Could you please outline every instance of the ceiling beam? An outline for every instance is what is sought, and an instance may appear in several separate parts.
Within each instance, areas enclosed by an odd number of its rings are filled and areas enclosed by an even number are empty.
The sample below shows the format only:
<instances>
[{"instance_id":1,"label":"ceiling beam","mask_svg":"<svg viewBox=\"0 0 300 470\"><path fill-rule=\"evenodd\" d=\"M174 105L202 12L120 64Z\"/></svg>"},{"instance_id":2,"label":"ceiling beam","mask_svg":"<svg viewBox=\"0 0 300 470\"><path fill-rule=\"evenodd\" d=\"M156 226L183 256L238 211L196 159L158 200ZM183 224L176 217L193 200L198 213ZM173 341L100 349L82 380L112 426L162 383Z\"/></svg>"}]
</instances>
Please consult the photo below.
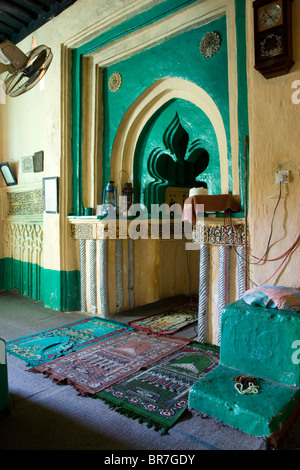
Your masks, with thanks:
<instances>
[{"instance_id":1,"label":"ceiling beam","mask_svg":"<svg viewBox=\"0 0 300 470\"><path fill-rule=\"evenodd\" d=\"M32 20L32 17L36 18L39 16L35 13L32 13L26 9L17 4L10 1L1 0L0 5L0 12L2 11L7 13L14 17L23 19L28 22Z\"/></svg>"}]
</instances>

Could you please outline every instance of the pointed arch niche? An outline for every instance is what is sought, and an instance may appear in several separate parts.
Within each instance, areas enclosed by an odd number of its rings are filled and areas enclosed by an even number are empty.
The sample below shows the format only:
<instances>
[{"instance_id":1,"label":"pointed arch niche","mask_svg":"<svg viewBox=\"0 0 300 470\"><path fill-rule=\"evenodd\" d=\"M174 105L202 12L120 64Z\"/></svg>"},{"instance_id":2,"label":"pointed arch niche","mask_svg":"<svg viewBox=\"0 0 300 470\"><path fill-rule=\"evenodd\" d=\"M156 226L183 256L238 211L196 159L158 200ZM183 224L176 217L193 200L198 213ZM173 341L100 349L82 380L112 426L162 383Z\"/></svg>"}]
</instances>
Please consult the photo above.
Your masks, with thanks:
<instances>
[{"instance_id":1,"label":"pointed arch niche","mask_svg":"<svg viewBox=\"0 0 300 470\"><path fill-rule=\"evenodd\" d=\"M215 132L218 148L218 153L220 165L220 173L221 193L228 193L228 167L227 154L228 144L223 120L218 108L213 100L205 90L189 81L181 79L167 77L159 80L149 87L130 107L124 115L115 137L111 155L111 179L118 184L120 172L123 170L133 178L134 170L134 156L138 140L144 129L153 116L168 103L175 99L181 99L192 103L204 112L211 123Z\"/></svg>"},{"instance_id":2,"label":"pointed arch niche","mask_svg":"<svg viewBox=\"0 0 300 470\"><path fill-rule=\"evenodd\" d=\"M119 171L124 170L132 176L135 147L139 135L154 114L167 103L175 99L185 100L192 103L204 112L212 124L218 142L221 182L221 192L231 191L233 195L240 195L242 204L244 193L244 136L248 131L247 108L247 91L241 78L246 76L245 42L236 40L237 33L241 30L244 39L245 3L235 0L206 0L199 2L184 2L184 7L179 7L180 1L170 3L171 9L167 9L168 0L159 6L154 7L149 0L150 8L156 9L161 8L166 4L166 12L156 16L157 20L143 19L143 12L131 20L136 22L126 30L126 18L136 14L135 8L142 8L142 4L148 4L145 0L129 6L116 17L103 19L67 42L62 47L62 72L63 120L63 137L62 160L68 179L68 189L65 202L70 214L70 190L72 194L72 213L78 216L84 213L83 207L94 207L102 201L102 186L106 179L113 179L119 187ZM106 70L126 60L180 35L207 26L208 32L210 23L221 18L226 18L225 34L224 41L231 46L226 49L227 59L226 69L220 72L224 74L228 95L226 133L224 129L224 123L216 102L204 88L191 81L185 79L165 76L160 78L146 88L124 111L122 121L116 131L113 145L109 151L109 157L103 153L103 142L105 130L103 111L106 90L103 89ZM109 170L104 158L109 158Z\"/></svg>"}]
</instances>

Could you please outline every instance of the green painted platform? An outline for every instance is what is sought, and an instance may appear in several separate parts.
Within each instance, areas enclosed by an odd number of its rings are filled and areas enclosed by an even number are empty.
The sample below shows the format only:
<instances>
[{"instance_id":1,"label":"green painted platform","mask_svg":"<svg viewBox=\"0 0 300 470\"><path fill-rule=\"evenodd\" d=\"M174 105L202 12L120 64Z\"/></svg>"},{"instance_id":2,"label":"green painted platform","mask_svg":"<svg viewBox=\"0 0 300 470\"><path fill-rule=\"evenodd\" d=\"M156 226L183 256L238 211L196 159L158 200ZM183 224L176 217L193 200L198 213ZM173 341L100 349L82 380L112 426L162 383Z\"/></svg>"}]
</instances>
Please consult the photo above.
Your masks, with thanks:
<instances>
[{"instance_id":1,"label":"green painted platform","mask_svg":"<svg viewBox=\"0 0 300 470\"><path fill-rule=\"evenodd\" d=\"M274 433L280 433L282 429L286 428L286 424L295 413L300 397L300 365L293 362L292 357L294 350L291 346L295 340L300 340L300 314L293 312L249 306L242 299L227 306L222 312L220 358L220 363L218 367L197 382L191 389L189 395L189 407L201 413L214 417L229 425L255 436L269 436ZM260 385L258 394L241 395L235 388L233 378L241 375L253 377L258 380Z\"/></svg>"},{"instance_id":2,"label":"green painted platform","mask_svg":"<svg viewBox=\"0 0 300 470\"><path fill-rule=\"evenodd\" d=\"M7 371L6 350L6 345L5 341L1 338L0 339L0 412L5 411L7 408L9 404L8 379Z\"/></svg>"},{"instance_id":3,"label":"green painted platform","mask_svg":"<svg viewBox=\"0 0 300 470\"><path fill-rule=\"evenodd\" d=\"M239 300L225 307L222 312L221 335L220 363L227 366L246 371L247 373L285 384L300 387L300 365L292 361L292 356L295 351L292 346L293 342L300 339L300 313L263 307L251 307L244 300Z\"/></svg>"},{"instance_id":4,"label":"green painted platform","mask_svg":"<svg viewBox=\"0 0 300 470\"><path fill-rule=\"evenodd\" d=\"M247 375L245 372L220 365L202 379L195 384L190 391L189 398L189 407L202 413L216 418L225 423L252 435L259 436L267 436L279 430L293 411L300 398L300 389L266 380L259 380L259 393L243 395L239 394L234 387L235 383L232 379L240 375Z\"/></svg>"}]
</instances>

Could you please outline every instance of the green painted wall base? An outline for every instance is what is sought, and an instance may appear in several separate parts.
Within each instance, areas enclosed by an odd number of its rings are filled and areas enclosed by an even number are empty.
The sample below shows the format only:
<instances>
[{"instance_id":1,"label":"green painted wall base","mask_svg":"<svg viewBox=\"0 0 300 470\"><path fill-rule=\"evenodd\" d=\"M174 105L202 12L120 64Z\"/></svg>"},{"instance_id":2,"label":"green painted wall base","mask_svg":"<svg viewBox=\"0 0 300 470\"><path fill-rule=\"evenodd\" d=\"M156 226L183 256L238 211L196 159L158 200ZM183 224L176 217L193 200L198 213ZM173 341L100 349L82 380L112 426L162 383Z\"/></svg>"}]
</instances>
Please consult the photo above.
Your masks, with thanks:
<instances>
[{"instance_id":1,"label":"green painted wall base","mask_svg":"<svg viewBox=\"0 0 300 470\"><path fill-rule=\"evenodd\" d=\"M234 387L235 383L232 379L240 375L248 375L247 372L234 369L220 365L198 382L191 389L189 395L189 407L202 413L218 419L227 424L252 435L259 436L268 436L281 428L294 409L300 397L300 389L287 386L270 381L264 380L259 380L259 393L243 395L239 394Z\"/></svg>"},{"instance_id":2,"label":"green painted wall base","mask_svg":"<svg viewBox=\"0 0 300 470\"><path fill-rule=\"evenodd\" d=\"M246 304L242 299L226 307L222 312L220 360L220 365L191 388L189 396L189 406L193 409L216 418L242 431L258 436L267 436L280 429L282 425L290 416L300 398L300 369L299 364L293 362L292 357L294 350L292 346L293 342L300 339L300 315L292 312L260 307L252 307ZM255 377L259 382L259 394L252 394L242 395L234 388L235 382L231 379L241 375Z\"/></svg>"},{"instance_id":3,"label":"green painted wall base","mask_svg":"<svg viewBox=\"0 0 300 470\"><path fill-rule=\"evenodd\" d=\"M35 264L20 261L9 258L0 259L0 289L10 291L16 289L20 295L23 295L43 302L45 307L51 308L55 310L65 311L80 310L80 275L79 271L62 271L46 269Z\"/></svg>"}]
</instances>

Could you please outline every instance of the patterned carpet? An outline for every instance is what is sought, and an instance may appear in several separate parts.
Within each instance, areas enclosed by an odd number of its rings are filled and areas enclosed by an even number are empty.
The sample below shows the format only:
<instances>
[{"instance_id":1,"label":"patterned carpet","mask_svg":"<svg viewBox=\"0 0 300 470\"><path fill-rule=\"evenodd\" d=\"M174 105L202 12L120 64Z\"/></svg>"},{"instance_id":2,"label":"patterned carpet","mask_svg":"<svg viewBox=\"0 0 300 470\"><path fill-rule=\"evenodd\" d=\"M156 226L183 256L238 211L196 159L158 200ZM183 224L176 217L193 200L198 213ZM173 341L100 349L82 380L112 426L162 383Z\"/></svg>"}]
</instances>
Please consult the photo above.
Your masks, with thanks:
<instances>
[{"instance_id":1,"label":"patterned carpet","mask_svg":"<svg viewBox=\"0 0 300 470\"><path fill-rule=\"evenodd\" d=\"M143 367L147 367L188 344L189 340L181 338L171 338L153 334L148 334L140 331L132 330L113 338L107 339L104 342L96 344L40 365L29 370L38 373L42 373L51 378L57 383L66 383L73 386L80 394L85 395L94 394L100 391L118 381L138 371Z\"/></svg>"},{"instance_id":2,"label":"patterned carpet","mask_svg":"<svg viewBox=\"0 0 300 470\"><path fill-rule=\"evenodd\" d=\"M71 323L29 335L13 340L7 342L7 352L18 357L26 362L27 366L34 367L59 357L65 354L70 353L88 346L122 334L133 329L122 323L111 320L102 319L98 317L93 318L87 318Z\"/></svg>"},{"instance_id":3,"label":"patterned carpet","mask_svg":"<svg viewBox=\"0 0 300 470\"><path fill-rule=\"evenodd\" d=\"M129 325L142 330L152 332L163 334L172 334L189 325L196 322L198 317L198 304L196 303L187 302L179 306L168 311L153 315L129 322Z\"/></svg>"},{"instance_id":4,"label":"patterned carpet","mask_svg":"<svg viewBox=\"0 0 300 470\"><path fill-rule=\"evenodd\" d=\"M117 411L131 418L147 423L148 427L152 426L163 434L181 417L188 405L188 393L193 384L219 364L219 347L201 345L194 341L154 365L119 382L96 395Z\"/></svg>"}]
</instances>

